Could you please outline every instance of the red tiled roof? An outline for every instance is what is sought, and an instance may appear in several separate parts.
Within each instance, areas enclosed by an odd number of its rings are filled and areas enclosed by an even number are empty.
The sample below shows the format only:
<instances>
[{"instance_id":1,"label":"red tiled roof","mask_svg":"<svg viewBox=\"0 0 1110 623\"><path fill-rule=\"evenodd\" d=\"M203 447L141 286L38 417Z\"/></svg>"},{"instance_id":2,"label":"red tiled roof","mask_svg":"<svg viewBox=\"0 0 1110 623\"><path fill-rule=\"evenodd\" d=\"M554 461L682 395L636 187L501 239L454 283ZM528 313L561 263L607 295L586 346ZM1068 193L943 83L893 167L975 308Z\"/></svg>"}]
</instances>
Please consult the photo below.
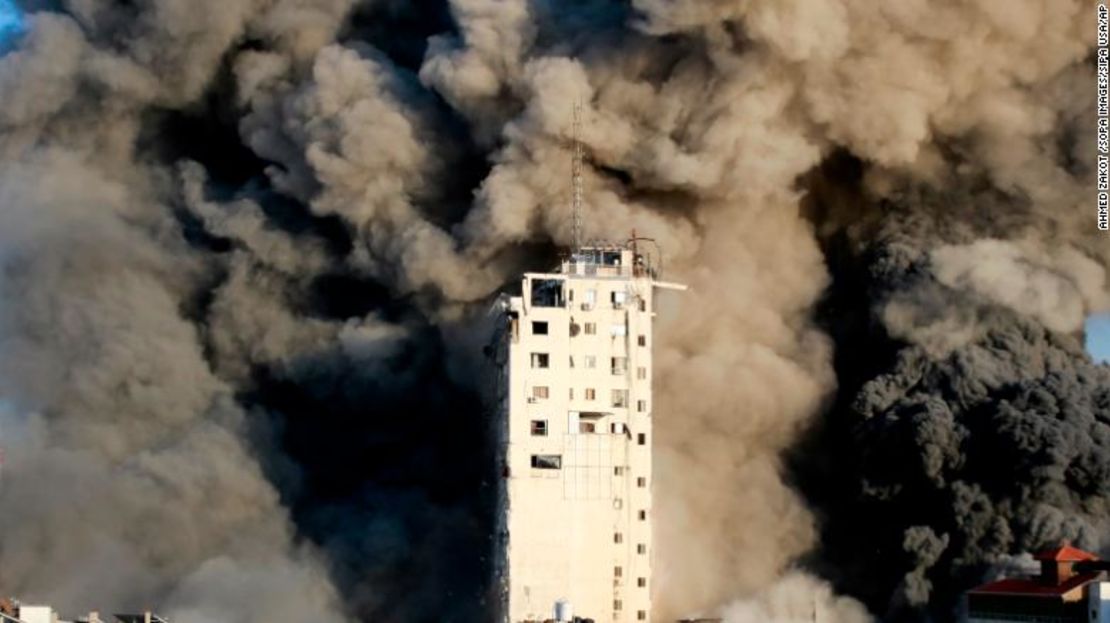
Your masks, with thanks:
<instances>
[{"instance_id":1,"label":"red tiled roof","mask_svg":"<svg viewBox=\"0 0 1110 623\"><path fill-rule=\"evenodd\" d=\"M1066 544L1059 547L1038 552L1033 557L1037 560L1046 561L1073 562L1093 560L1097 560L1099 558L1093 554Z\"/></svg>"},{"instance_id":2,"label":"red tiled roof","mask_svg":"<svg viewBox=\"0 0 1110 623\"><path fill-rule=\"evenodd\" d=\"M982 585L971 590L970 593L985 594L1011 594L1050 597L1057 597L1089 582L1096 580L1100 577L1100 572L1094 572L1077 575L1058 585L1045 584L1034 579L1018 578L1008 578Z\"/></svg>"}]
</instances>

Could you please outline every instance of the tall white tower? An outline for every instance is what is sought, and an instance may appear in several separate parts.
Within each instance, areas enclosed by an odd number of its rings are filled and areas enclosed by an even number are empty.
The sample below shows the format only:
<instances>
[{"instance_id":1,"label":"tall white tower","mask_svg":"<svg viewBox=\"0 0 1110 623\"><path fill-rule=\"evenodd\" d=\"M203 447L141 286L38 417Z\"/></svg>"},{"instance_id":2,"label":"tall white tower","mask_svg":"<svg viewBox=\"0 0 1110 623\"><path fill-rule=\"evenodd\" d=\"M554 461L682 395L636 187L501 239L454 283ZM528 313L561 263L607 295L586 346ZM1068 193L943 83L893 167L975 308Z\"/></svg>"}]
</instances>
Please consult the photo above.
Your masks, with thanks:
<instances>
[{"instance_id":1,"label":"tall white tower","mask_svg":"<svg viewBox=\"0 0 1110 623\"><path fill-rule=\"evenodd\" d=\"M554 273L525 273L520 296L502 299L503 322L496 341L499 456L502 467L495 563L502 623L583 620L601 623L650 620L652 582L652 344L653 298L657 288L685 289L681 286L659 282L649 254L640 254L635 236L628 243L587 246L575 250Z\"/></svg>"}]
</instances>

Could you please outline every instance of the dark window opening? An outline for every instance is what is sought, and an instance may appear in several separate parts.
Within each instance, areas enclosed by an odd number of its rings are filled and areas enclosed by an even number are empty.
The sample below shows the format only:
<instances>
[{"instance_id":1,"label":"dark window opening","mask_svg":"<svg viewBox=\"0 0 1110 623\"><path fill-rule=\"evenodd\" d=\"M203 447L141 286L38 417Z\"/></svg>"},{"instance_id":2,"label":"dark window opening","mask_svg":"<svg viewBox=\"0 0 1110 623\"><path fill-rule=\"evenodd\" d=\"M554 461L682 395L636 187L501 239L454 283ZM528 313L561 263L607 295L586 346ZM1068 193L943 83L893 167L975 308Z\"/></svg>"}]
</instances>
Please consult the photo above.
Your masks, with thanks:
<instances>
[{"instance_id":1,"label":"dark window opening","mask_svg":"<svg viewBox=\"0 0 1110 623\"><path fill-rule=\"evenodd\" d=\"M563 281L558 279L532 279L531 296L532 305L536 307L563 307Z\"/></svg>"},{"instance_id":2,"label":"dark window opening","mask_svg":"<svg viewBox=\"0 0 1110 623\"><path fill-rule=\"evenodd\" d=\"M548 335L548 323L544 321L532 321L532 333L535 335Z\"/></svg>"},{"instance_id":3,"label":"dark window opening","mask_svg":"<svg viewBox=\"0 0 1110 623\"><path fill-rule=\"evenodd\" d=\"M538 469L561 469L561 455L532 455L531 460L531 467Z\"/></svg>"},{"instance_id":4,"label":"dark window opening","mask_svg":"<svg viewBox=\"0 0 1110 623\"><path fill-rule=\"evenodd\" d=\"M547 424L548 424L546 420L531 420L531 435L536 436L547 436L548 432Z\"/></svg>"}]
</instances>

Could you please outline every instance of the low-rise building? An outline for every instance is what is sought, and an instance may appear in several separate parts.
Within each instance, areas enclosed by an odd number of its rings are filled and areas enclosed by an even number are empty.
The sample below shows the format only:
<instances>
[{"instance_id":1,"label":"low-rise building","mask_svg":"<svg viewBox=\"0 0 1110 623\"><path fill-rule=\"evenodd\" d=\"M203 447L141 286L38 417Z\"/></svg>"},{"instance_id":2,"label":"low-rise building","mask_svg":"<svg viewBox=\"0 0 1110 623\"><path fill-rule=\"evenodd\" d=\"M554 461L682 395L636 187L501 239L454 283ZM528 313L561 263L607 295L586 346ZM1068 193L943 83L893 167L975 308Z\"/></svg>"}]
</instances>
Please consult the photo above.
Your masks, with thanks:
<instances>
[{"instance_id":1,"label":"low-rise building","mask_svg":"<svg viewBox=\"0 0 1110 623\"><path fill-rule=\"evenodd\" d=\"M1103 561L1093 554L1068 545L1036 553L1034 557L1040 564L1040 574L1030 577L1003 578L977 587L967 593L967 623L1110 623L1110 582L1105 581L1110 562Z\"/></svg>"}]
</instances>

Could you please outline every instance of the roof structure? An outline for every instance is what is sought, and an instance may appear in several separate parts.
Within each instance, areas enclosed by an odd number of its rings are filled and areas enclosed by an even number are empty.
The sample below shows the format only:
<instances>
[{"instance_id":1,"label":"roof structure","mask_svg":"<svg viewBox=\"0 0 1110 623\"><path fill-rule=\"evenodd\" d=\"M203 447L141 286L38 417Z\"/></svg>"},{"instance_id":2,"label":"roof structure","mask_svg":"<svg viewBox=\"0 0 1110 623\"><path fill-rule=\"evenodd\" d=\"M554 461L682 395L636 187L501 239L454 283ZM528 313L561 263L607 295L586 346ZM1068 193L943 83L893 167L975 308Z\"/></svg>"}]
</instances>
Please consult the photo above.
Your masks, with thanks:
<instances>
[{"instance_id":1,"label":"roof structure","mask_svg":"<svg viewBox=\"0 0 1110 623\"><path fill-rule=\"evenodd\" d=\"M984 584L969 591L970 594L1017 595L1052 598L1060 597L1071 591L1092 581L1099 579L1101 573L1093 572L1076 575L1059 584L1047 584L1031 578L1008 578Z\"/></svg>"},{"instance_id":2,"label":"roof structure","mask_svg":"<svg viewBox=\"0 0 1110 623\"><path fill-rule=\"evenodd\" d=\"M1033 557L1037 560L1042 561L1074 562L1098 560L1097 556L1089 552L1073 547L1068 543L1058 547L1037 552Z\"/></svg>"}]
</instances>

